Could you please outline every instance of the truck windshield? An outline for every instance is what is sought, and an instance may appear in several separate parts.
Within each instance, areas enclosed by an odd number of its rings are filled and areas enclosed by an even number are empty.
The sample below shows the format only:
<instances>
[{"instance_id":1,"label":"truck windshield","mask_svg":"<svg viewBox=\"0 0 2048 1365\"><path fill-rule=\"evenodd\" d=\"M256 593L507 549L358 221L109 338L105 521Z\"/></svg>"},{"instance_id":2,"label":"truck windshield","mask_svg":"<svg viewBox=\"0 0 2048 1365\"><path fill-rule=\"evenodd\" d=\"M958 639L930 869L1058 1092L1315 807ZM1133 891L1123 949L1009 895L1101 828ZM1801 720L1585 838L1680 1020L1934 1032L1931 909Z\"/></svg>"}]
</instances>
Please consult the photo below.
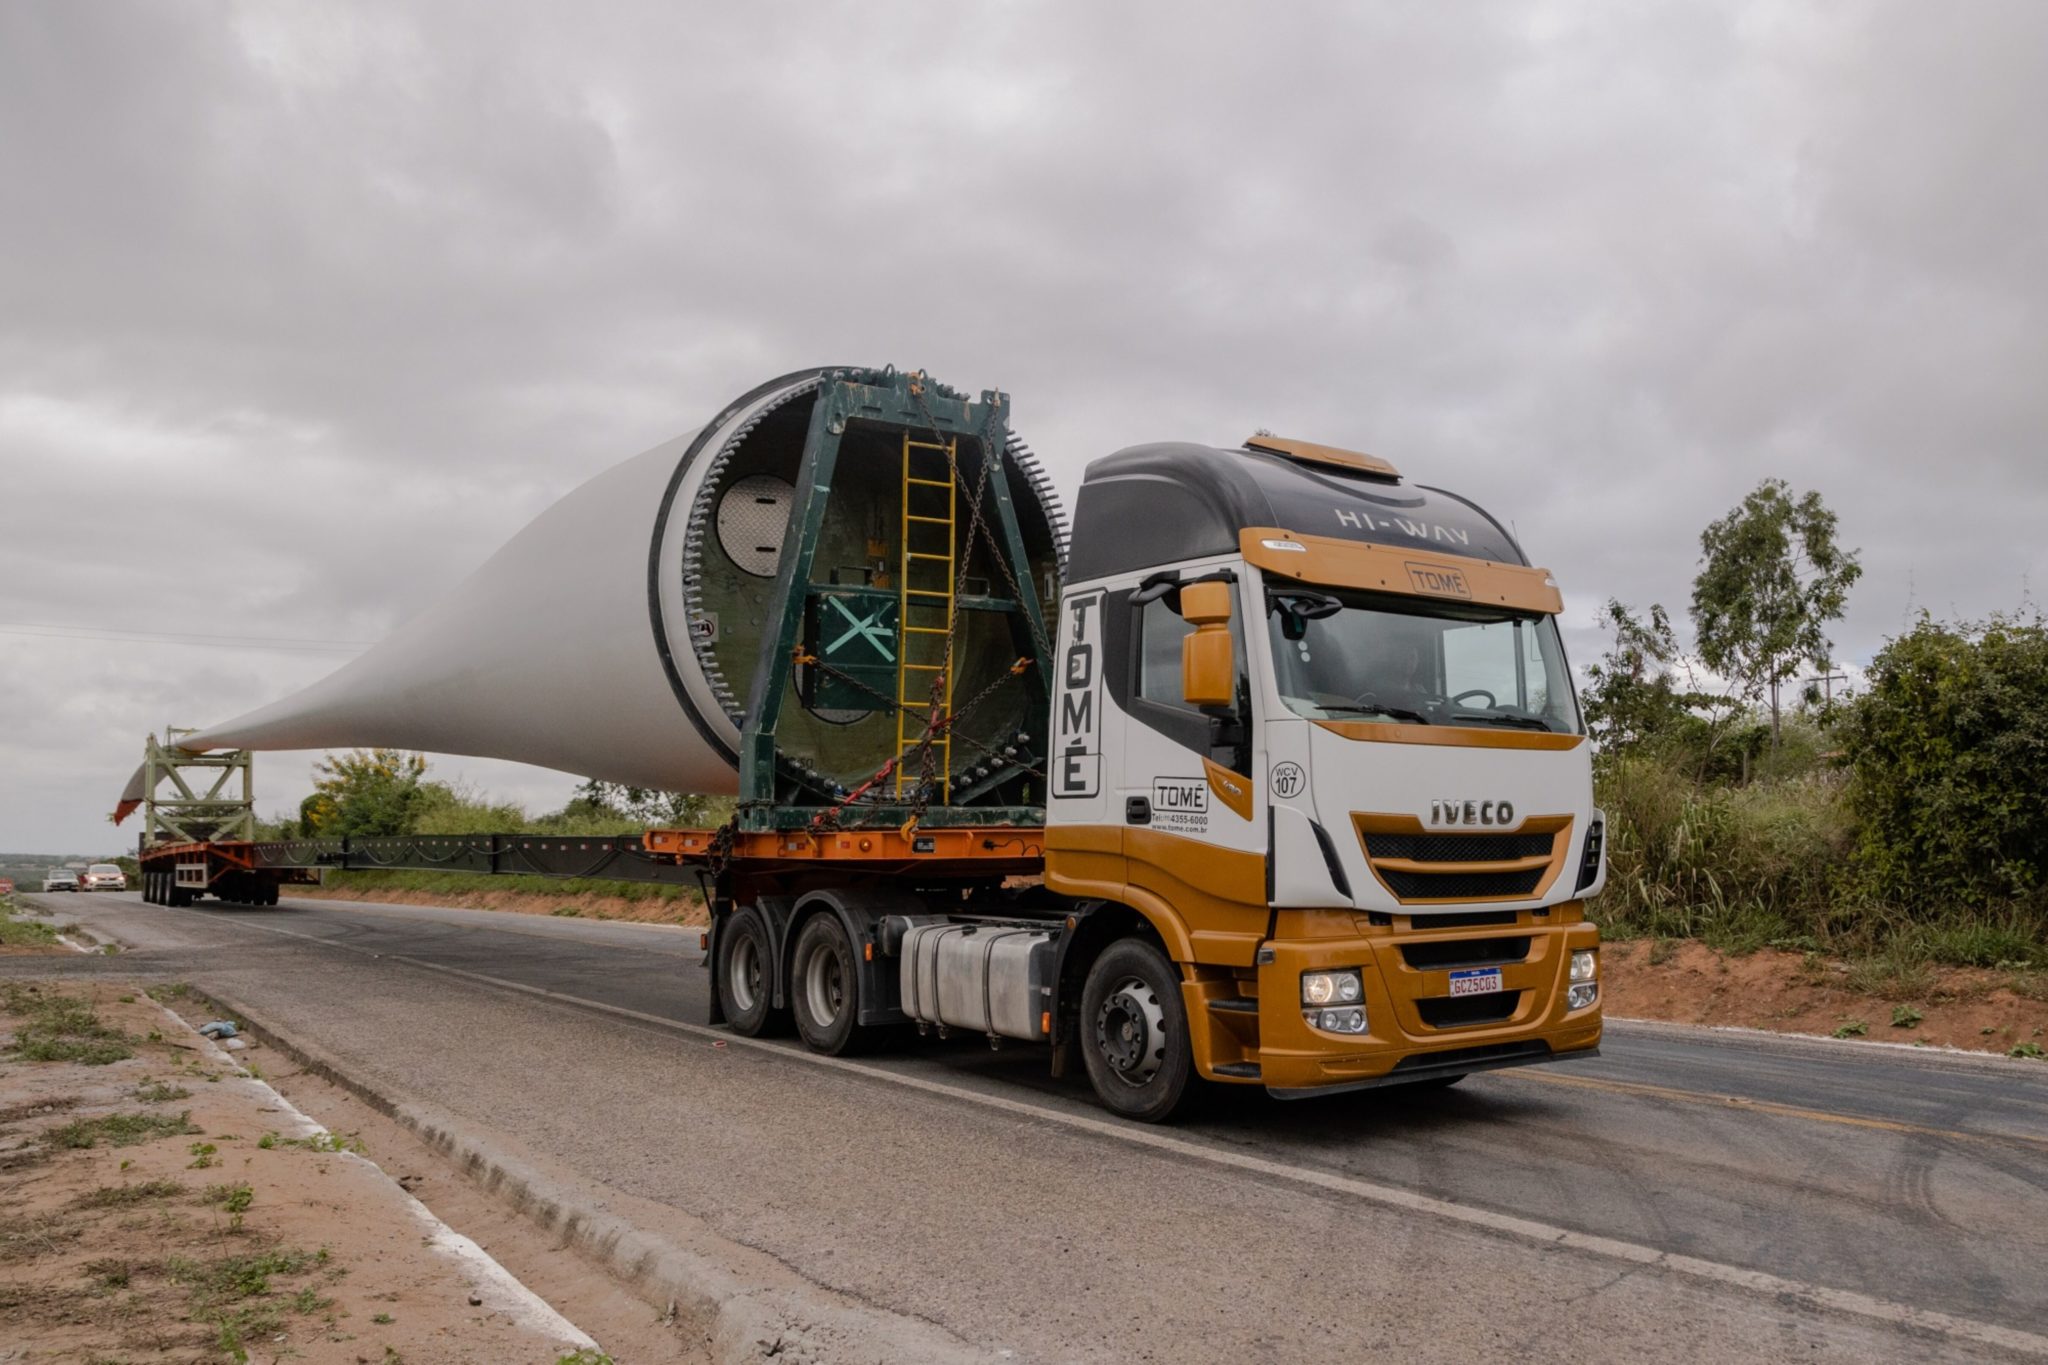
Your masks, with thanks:
<instances>
[{"instance_id":1,"label":"truck windshield","mask_svg":"<svg viewBox=\"0 0 2048 1365\"><path fill-rule=\"evenodd\" d=\"M1290 710L1312 719L1364 720L1391 724L1481 726L1581 733L1580 716L1552 618L1384 595L1301 588L1271 588L1268 614L1279 690Z\"/></svg>"}]
</instances>

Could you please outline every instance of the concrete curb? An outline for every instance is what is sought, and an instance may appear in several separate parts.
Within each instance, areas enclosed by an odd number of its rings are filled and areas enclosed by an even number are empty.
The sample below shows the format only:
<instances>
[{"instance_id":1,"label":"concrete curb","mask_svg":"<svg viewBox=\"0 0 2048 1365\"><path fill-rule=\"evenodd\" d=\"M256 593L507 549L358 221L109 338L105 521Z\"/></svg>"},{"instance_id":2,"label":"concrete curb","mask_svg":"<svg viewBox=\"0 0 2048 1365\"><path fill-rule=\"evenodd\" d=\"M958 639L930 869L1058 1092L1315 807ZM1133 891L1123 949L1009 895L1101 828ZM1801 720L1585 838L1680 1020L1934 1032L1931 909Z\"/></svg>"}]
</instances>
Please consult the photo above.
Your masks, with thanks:
<instances>
[{"instance_id":1,"label":"concrete curb","mask_svg":"<svg viewBox=\"0 0 2048 1365\"><path fill-rule=\"evenodd\" d=\"M957 1365L961 1362L1014 1362L1015 1356L981 1351L931 1322L852 1302L818 1285L779 1290L752 1283L717 1260L645 1233L595 1205L583 1191L568 1188L499 1151L435 1107L386 1092L358 1078L327 1051L294 1036L216 989L189 988L226 1016L232 1016L308 1071L356 1096L383 1116L406 1127L496 1199L566 1246L577 1250L654 1304L671 1303L676 1313L699 1327L719 1365L743 1365L772 1358L780 1365L870 1361L878 1365ZM753 1253L735 1245L734 1258Z\"/></svg>"}]
</instances>

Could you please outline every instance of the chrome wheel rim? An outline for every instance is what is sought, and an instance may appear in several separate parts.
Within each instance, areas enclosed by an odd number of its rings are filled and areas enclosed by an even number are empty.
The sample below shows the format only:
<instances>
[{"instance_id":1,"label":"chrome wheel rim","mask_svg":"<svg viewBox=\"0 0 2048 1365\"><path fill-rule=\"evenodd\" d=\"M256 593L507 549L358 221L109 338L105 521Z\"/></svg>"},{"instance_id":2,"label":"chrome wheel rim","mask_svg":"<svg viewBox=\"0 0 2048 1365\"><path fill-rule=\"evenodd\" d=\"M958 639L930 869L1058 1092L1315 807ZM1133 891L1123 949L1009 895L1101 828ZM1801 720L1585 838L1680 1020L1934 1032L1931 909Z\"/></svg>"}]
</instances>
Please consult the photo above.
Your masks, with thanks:
<instances>
[{"instance_id":1,"label":"chrome wheel rim","mask_svg":"<svg viewBox=\"0 0 2048 1365\"><path fill-rule=\"evenodd\" d=\"M827 1029L836 1022L845 1003L844 978L838 955L822 944L813 950L804 966L803 983L808 1012L816 1024Z\"/></svg>"},{"instance_id":2,"label":"chrome wheel rim","mask_svg":"<svg viewBox=\"0 0 2048 1365\"><path fill-rule=\"evenodd\" d=\"M761 957L758 942L751 934L743 937L735 944L729 964L729 985L735 1005L740 1013L750 1013L761 997L762 977Z\"/></svg>"},{"instance_id":3,"label":"chrome wheel rim","mask_svg":"<svg viewBox=\"0 0 2048 1365\"><path fill-rule=\"evenodd\" d=\"M1121 980L1108 992L1096 1013L1094 1027L1096 1046L1114 1075L1133 1087L1145 1085L1160 1069L1166 1057L1164 1012L1153 989L1135 976Z\"/></svg>"}]
</instances>

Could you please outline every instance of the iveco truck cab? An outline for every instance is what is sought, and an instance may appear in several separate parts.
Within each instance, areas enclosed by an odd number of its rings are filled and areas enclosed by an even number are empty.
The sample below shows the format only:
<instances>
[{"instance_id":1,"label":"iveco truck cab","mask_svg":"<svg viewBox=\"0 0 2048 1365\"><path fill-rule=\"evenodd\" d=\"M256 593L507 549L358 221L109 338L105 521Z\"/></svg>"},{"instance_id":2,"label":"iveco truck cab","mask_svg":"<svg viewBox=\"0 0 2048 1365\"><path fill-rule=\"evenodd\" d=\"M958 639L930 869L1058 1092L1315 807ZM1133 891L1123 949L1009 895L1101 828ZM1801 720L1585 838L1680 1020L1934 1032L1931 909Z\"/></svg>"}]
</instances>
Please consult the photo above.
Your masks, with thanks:
<instances>
[{"instance_id":1,"label":"iveco truck cab","mask_svg":"<svg viewBox=\"0 0 2048 1365\"><path fill-rule=\"evenodd\" d=\"M1262 434L1236 450L1171 443L1131 448L1090 466L1078 500L1066 587L1060 600L1044 884L1074 902L1121 909L1171 972L1135 956L1089 976L1074 1030L1098 1090L1113 1109L1146 1119L1172 1112L1191 1078L1258 1083L1283 1097L1386 1084L1450 1084L1470 1072L1590 1053L1600 1041L1597 934L1581 907L1603 884L1602 819L1593 807L1589 749L1556 626L1560 591L1499 522L1465 498L1405 482L1384 460Z\"/></svg>"}]
</instances>

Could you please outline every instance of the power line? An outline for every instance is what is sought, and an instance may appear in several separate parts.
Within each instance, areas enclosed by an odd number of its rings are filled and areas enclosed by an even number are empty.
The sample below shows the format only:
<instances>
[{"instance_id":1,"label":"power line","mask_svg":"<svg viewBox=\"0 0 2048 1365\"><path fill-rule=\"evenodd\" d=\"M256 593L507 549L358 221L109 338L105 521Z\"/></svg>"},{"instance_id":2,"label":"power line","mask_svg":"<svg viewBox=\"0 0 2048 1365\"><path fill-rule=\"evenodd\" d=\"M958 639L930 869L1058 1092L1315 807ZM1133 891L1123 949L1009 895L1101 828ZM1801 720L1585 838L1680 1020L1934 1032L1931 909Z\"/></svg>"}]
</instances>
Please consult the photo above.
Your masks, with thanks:
<instances>
[{"instance_id":1,"label":"power line","mask_svg":"<svg viewBox=\"0 0 2048 1365\"><path fill-rule=\"evenodd\" d=\"M42 623L0 622L0 633L31 638L70 640L95 640L133 644L165 644L212 648L243 649L256 648L300 652L354 653L369 647L369 643L292 637L272 637L207 634L189 634Z\"/></svg>"}]
</instances>

